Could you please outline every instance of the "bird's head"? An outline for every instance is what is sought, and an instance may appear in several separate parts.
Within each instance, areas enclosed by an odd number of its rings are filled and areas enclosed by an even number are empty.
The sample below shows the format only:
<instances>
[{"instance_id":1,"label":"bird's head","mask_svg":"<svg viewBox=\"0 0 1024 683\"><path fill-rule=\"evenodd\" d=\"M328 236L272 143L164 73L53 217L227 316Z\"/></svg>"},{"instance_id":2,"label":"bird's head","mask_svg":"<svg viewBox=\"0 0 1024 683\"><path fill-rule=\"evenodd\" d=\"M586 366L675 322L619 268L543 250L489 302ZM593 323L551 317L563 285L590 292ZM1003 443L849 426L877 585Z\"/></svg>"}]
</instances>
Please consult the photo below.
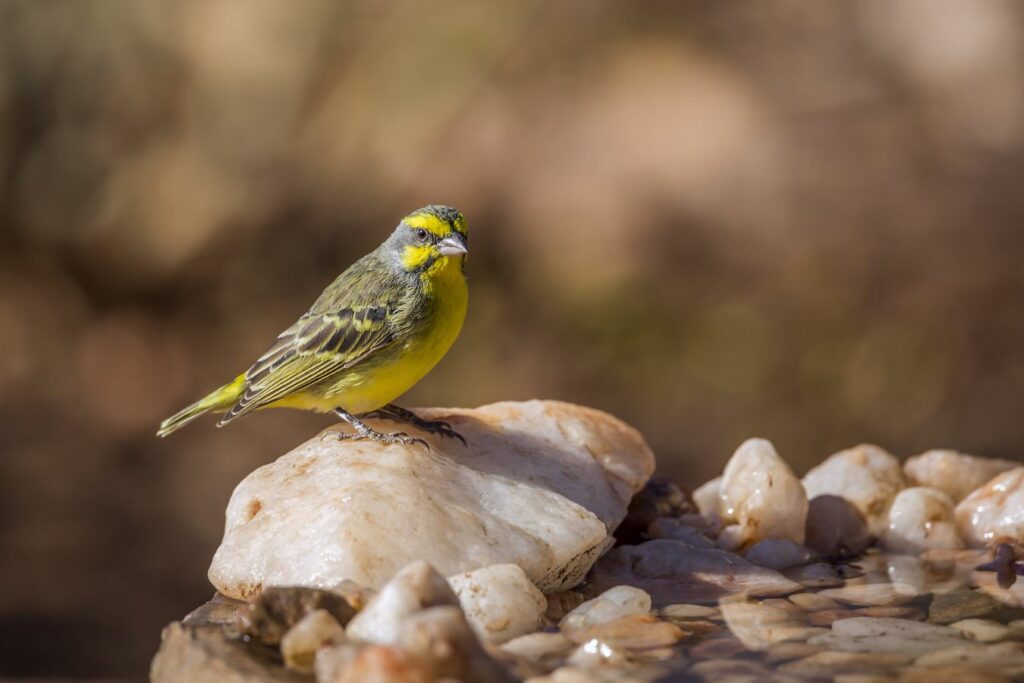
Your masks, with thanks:
<instances>
[{"instance_id":1,"label":"bird's head","mask_svg":"<svg viewBox=\"0 0 1024 683\"><path fill-rule=\"evenodd\" d=\"M451 207L438 205L431 205L412 212L402 220L389 240L390 245L404 270L410 272L425 273L454 264L462 265L468 252L468 228L462 213Z\"/></svg>"}]
</instances>

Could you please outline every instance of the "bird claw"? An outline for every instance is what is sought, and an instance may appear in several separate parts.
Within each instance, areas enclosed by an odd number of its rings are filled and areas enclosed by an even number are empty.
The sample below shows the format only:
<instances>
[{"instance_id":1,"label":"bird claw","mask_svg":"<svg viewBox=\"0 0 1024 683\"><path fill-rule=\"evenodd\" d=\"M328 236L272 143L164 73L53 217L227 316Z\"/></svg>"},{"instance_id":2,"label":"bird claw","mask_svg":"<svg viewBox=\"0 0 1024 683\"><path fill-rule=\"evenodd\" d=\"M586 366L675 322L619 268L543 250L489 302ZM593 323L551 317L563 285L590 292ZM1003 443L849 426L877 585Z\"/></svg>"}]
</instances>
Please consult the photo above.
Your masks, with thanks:
<instances>
[{"instance_id":1,"label":"bird claw","mask_svg":"<svg viewBox=\"0 0 1024 683\"><path fill-rule=\"evenodd\" d=\"M430 433L449 438L457 439L462 442L464 446L469 446L466 440L460 433L453 429L449 422L441 421L431 421L421 420L416 426Z\"/></svg>"}]
</instances>

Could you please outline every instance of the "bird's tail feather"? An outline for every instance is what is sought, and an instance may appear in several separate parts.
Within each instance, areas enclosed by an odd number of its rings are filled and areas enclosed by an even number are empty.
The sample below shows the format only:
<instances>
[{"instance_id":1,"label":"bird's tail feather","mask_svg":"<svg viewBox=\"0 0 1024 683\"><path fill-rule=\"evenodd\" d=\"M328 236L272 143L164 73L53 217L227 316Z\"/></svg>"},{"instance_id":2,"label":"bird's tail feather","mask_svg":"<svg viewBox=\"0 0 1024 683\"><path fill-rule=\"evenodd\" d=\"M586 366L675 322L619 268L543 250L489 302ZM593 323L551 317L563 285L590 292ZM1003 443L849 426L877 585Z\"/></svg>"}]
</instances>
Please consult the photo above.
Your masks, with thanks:
<instances>
[{"instance_id":1,"label":"bird's tail feather","mask_svg":"<svg viewBox=\"0 0 1024 683\"><path fill-rule=\"evenodd\" d=\"M245 384L245 374L238 376L234 381L217 389L202 399L194 403L168 418L161 423L157 436L164 437L179 429L202 415L212 411L222 411L231 407L244 392Z\"/></svg>"}]
</instances>

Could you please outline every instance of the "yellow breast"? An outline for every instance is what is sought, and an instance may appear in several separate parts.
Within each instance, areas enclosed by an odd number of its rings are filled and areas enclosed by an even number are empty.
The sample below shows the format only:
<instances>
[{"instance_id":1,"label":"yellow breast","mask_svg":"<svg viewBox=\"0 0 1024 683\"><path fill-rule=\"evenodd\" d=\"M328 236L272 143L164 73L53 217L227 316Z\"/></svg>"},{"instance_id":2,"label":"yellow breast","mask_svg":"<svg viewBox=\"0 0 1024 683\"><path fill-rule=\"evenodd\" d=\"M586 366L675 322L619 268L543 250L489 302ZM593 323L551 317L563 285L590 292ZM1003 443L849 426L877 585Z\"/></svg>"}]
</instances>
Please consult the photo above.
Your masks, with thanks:
<instances>
[{"instance_id":1,"label":"yellow breast","mask_svg":"<svg viewBox=\"0 0 1024 683\"><path fill-rule=\"evenodd\" d=\"M462 266L462 258L440 258L435 265L422 275L424 289L431 302L426 318L409 338L386 349L317 388L284 398L274 405L326 412L340 407L356 415L374 410L394 401L430 372L449 350L461 331L468 306L468 289Z\"/></svg>"}]
</instances>

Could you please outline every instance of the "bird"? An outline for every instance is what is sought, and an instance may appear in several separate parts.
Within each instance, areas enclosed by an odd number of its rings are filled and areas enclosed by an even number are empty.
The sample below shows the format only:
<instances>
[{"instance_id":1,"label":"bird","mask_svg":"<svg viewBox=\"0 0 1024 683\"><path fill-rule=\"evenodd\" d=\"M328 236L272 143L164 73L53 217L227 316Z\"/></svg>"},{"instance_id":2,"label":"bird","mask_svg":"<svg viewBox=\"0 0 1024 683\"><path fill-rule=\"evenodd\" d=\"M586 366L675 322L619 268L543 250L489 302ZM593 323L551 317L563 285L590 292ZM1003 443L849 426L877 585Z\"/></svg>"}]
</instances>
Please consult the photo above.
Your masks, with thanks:
<instances>
[{"instance_id":1,"label":"bird","mask_svg":"<svg viewBox=\"0 0 1024 683\"><path fill-rule=\"evenodd\" d=\"M427 444L424 440L404 432L381 433L366 423L365 419L382 419L409 424L422 431L465 441L447 422L421 419L415 413L392 403L433 369L459 336L469 307L466 262L468 255L468 226L463 214L450 206L428 205L405 216L386 240L373 251L359 259L332 282L296 322L278 335L271 347L242 374L162 422L156 434L163 438L206 413L220 413L218 427L255 411L271 407L288 407L334 414L353 428L353 432L332 431L340 439L364 439L386 444Z\"/></svg>"}]
</instances>

